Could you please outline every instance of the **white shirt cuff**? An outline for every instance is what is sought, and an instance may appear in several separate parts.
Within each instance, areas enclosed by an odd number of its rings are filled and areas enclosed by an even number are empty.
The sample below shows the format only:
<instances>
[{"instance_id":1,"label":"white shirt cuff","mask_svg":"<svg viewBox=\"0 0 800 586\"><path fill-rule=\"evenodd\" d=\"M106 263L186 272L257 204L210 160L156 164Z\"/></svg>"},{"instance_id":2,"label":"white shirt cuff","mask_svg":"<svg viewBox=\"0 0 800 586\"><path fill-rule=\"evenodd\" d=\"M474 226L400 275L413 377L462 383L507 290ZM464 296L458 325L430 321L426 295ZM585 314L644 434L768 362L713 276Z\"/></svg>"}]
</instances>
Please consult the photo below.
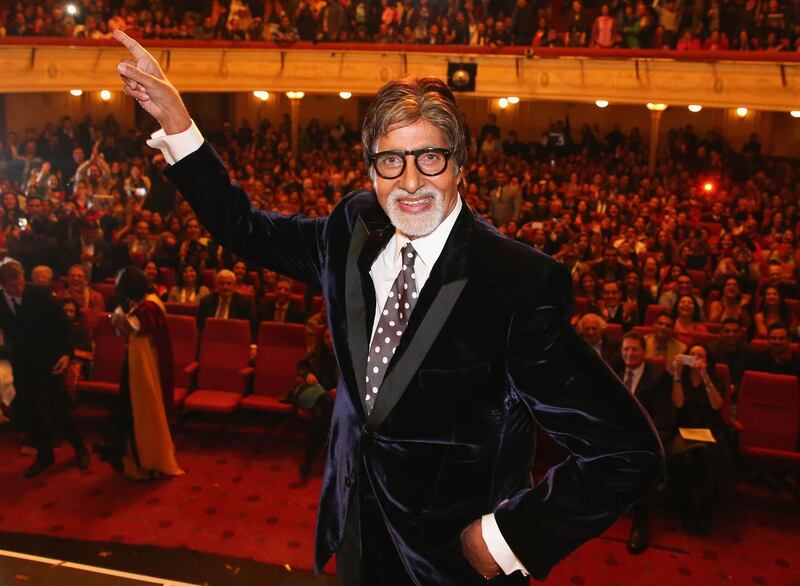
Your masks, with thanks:
<instances>
[{"instance_id":1,"label":"white shirt cuff","mask_svg":"<svg viewBox=\"0 0 800 586\"><path fill-rule=\"evenodd\" d=\"M507 575L519 570L527 577L529 573L507 544L500 530L493 513L481 516L481 528L482 536L490 553L503 572Z\"/></svg>"},{"instance_id":2,"label":"white shirt cuff","mask_svg":"<svg viewBox=\"0 0 800 586\"><path fill-rule=\"evenodd\" d=\"M153 133L150 139L146 141L147 145L155 149L159 149L162 153L166 161L169 165L173 165L185 157L199 149L205 140L193 120L191 126L186 130L180 133L167 135L163 128Z\"/></svg>"}]
</instances>

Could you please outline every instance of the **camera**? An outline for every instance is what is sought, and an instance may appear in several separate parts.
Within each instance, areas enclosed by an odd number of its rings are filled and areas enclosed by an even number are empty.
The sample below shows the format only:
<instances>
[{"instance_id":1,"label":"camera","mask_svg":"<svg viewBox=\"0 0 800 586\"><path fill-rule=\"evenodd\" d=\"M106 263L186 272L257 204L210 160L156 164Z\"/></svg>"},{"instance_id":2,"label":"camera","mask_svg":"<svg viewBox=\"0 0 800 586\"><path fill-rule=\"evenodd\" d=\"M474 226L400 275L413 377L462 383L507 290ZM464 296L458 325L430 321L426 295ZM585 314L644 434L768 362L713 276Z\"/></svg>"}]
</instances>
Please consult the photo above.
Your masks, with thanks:
<instances>
[{"instance_id":1,"label":"camera","mask_svg":"<svg viewBox=\"0 0 800 586\"><path fill-rule=\"evenodd\" d=\"M696 361L695 357L688 355L684 354L680 354L676 356L681 364L690 368L694 368L696 365Z\"/></svg>"},{"instance_id":2,"label":"camera","mask_svg":"<svg viewBox=\"0 0 800 586\"><path fill-rule=\"evenodd\" d=\"M25 218L19 218L17 222L18 226L23 229L27 227L28 223L28 220Z\"/></svg>"},{"instance_id":3,"label":"camera","mask_svg":"<svg viewBox=\"0 0 800 586\"><path fill-rule=\"evenodd\" d=\"M135 195L139 197L145 197L147 194L147 189L144 187L139 187L134 190Z\"/></svg>"}]
</instances>

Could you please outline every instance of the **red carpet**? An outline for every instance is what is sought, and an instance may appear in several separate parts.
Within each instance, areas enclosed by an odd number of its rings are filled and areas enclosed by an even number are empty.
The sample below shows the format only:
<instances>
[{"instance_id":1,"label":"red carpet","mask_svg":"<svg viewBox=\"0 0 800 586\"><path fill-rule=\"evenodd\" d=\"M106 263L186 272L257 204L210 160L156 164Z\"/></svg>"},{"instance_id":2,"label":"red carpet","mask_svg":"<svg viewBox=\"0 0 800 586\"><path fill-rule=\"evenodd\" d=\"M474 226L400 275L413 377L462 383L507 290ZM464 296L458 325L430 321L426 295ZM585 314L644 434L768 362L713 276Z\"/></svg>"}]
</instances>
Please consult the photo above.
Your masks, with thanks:
<instances>
[{"instance_id":1,"label":"red carpet","mask_svg":"<svg viewBox=\"0 0 800 586\"><path fill-rule=\"evenodd\" d=\"M194 550L300 568L310 568L321 463L309 483L300 484L297 468L302 452L300 443L249 430L246 434L191 424L176 434L179 464L188 471L185 476L151 483L135 483L113 473L94 457L90 470L81 473L71 464L72 450L64 446L57 451L57 465L33 481L24 481L21 474L33 459L22 454L8 425L0 430L0 531L33 533L97 541L107 540ZM550 583L558 585L604 584L608 585L737 584L783 586L800 586L800 505L790 497L744 485L716 518L712 535L705 540L686 535L667 512L654 515L651 530L651 548L641 556L629 556L624 547L631 521L625 518L598 539L591 541L553 571Z\"/></svg>"}]
</instances>

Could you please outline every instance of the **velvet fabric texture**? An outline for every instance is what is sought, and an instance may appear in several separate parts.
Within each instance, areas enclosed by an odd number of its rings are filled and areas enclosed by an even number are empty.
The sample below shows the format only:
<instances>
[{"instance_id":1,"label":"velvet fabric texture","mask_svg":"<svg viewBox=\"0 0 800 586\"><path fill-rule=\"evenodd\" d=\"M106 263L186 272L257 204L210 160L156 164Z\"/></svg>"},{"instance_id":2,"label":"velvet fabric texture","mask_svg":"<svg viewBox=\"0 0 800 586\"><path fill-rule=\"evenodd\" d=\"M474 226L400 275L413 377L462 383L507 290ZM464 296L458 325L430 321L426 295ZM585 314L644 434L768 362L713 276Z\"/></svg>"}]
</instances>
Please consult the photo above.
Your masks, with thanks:
<instances>
[{"instance_id":1,"label":"velvet fabric texture","mask_svg":"<svg viewBox=\"0 0 800 586\"><path fill-rule=\"evenodd\" d=\"M531 248L506 238L464 206L419 298L368 419L363 405L367 350L376 301L368 268L395 231L372 192L356 192L346 197L326 219L283 215L253 209L245 193L234 183L208 143L166 170L215 239L247 259L304 282L322 287L341 376L331 426L328 460L320 499L315 554L315 567L319 571L342 544L348 509L359 481L370 485L411 584L462 585L486 583L461 555L459 534L468 524L493 510L505 540L533 577L545 578L552 566L586 540L605 530L636 501L663 467L663 450L649 418L615 375L568 323L571 307L571 282L567 268ZM536 425L541 426L571 453L534 488L529 473L534 458Z\"/></svg>"}]
</instances>

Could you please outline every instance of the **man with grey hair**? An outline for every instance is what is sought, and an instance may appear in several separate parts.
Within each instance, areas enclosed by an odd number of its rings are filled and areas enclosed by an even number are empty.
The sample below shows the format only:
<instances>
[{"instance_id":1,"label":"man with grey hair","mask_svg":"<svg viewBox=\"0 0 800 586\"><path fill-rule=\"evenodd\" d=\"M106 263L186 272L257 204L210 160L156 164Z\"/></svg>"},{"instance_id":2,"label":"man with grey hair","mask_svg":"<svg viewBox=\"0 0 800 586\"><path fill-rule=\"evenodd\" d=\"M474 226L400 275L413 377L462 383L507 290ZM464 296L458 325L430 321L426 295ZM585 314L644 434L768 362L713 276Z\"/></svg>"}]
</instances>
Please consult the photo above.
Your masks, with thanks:
<instances>
[{"instance_id":1,"label":"man with grey hair","mask_svg":"<svg viewBox=\"0 0 800 586\"><path fill-rule=\"evenodd\" d=\"M253 322L253 303L243 295L235 291L236 275L231 271L223 268L215 275L215 292L203 298L199 303L197 317L199 329L204 327L206 319L210 318L227 319L238 319Z\"/></svg>"},{"instance_id":2,"label":"man with grey hair","mask_svg":"<svg viewBox=\"0 0 800 586\"><path fill-rule=\"evenodd\" d=\"M365 158L376 191L357 191L344 198L326 218L288 217L254 208L192 121L180 97L155 60L136 42L117 30L114 37L129 49L134 59L118 64L126 92L163 126L151 141L172 165L166 171L218 242L245 258L323 290L340 374L318 516L315 557L318 572L336 552L340 585L430 585L527 584L527 573L542 580L559 560L613 523L645 490L652 475L662 472L663 452L649 419L621 382L569 325L571 282L567 269L549 257L503 236L470 210L458 193L466 157L464 121L450 89L438 78L411 78L390 82L377 93L366 115L362 131ZM571 453L534 488L530 482L538 423Z\"/></svg>"}]
</instances>

